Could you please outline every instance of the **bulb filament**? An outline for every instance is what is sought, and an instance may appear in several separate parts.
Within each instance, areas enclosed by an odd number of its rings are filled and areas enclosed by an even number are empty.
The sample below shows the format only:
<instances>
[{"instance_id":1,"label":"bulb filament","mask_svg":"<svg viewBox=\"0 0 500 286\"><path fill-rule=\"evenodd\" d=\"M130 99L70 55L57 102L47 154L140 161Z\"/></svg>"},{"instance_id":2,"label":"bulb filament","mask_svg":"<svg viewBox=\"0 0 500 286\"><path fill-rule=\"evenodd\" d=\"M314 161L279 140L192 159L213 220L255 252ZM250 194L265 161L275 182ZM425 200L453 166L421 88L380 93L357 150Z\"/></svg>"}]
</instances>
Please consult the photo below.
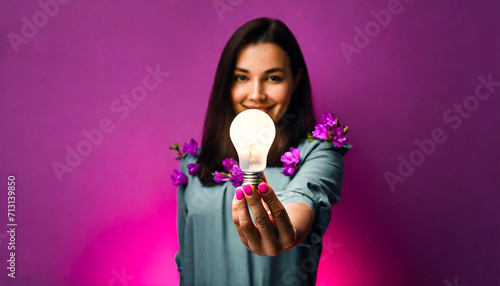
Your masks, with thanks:
<instances>
[{"instance_id":1,"label":"bulb filament","mask_svg":"<svg viewBox=\"0 0 500 286\"><path fill-rule=\"evenodd\" d=\"M250 165L255 164L257 163L256 152L254 149L255 147L255 143L250 143L249 146L249 161Z\"/></svg>"}]
</instances>

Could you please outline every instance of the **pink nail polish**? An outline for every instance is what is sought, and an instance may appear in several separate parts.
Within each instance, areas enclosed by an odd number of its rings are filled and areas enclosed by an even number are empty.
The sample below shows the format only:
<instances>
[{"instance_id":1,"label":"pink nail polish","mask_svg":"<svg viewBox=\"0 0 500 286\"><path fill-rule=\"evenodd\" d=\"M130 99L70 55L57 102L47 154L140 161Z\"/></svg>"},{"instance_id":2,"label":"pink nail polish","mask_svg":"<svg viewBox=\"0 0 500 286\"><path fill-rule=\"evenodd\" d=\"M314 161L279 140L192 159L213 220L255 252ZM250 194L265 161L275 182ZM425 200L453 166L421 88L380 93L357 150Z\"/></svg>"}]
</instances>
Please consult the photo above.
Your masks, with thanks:
<instances>
[{"instance_id":1,"label":"pink nail polish","mask_svg":"<svg viewBox=\"0 0 500 286\"><path fill-rule=\"evenodd\" d=\"M243 192L242 188L238 187L235 191L236 195L236 199L238 200L242 200L243 198Z\"/></svg>"},{"instance_id":2,"label":"pink nail polish","mask_svg":"<svg viewBox=\"0 0 500 286\"><path fill-rule=\"evenodd\" d=\"M263 183L259 185L258 188L261 194L263 194L267 193L268 189L267 190L267 185L264 183Z\"/></svg>"},{"instance_id":3,"label":"pink nail polish","mask_svg":"<svg viewBox=\"0 0 500 286\"><path fill-rule=\"evenodd\" d=\"M251 196L252 194L252 186L248 184L244 185L243 186L243 190L247 196Z\"/></svg>"}]
</instances>

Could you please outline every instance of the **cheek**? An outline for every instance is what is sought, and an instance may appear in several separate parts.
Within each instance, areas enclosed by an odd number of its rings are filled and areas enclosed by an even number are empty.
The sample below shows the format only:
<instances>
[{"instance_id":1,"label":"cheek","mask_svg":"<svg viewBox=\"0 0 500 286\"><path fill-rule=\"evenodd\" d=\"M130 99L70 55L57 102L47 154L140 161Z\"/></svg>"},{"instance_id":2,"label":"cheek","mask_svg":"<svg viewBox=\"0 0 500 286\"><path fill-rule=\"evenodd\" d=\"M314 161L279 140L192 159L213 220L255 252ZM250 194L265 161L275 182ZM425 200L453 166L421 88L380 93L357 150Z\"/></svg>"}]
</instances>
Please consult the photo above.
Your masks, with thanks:
<instances>
[{"instance_id":1,"label":"cheek","mask_svg":"<svg viewBox=\"0 0 500 286\"><path fill-rule=\"evenodd\" d=\"M289 102L291 97L291 91L289 88L285 87L278 87L280 88L276 88L273 92L271 92L268 94L269 98L277 104L284 105L288 105Z\"/></svg>"},{"instance_id":2,"label":"cheek","mask_svg":"<svg viewBox=\"0 0 500 286\"><path fill-rule=\"evenodd\" d=\"M231 96L233 104L234 103L241 103L245 98L245 96L241 89L241 88L236 87L232 87L231 92Z\"/></svg>"},{"instance_id":3,"label":"cheek","mask_svg":"<svg viewBox=\"0 0 500 286\"><path fill-rule=\"evenodd\" d=\"M274 109L272 117L274 122L278 122L284 114L288 108L291 97L291 91L288 89L283 89L279 92L274 93L272 100L277 104L276 108Z\"/></svg>"},{"instance_id":4,"label":"cheek","mask_svg":"<svg viewBox=\"0 0 500 286\"><path fill-rule=\"evenodd\" d=\"M245 97L243 95L233 88L231 94L232 103L233 109L235 112L237 114L244 110L243 109L243 108L241 104L242 103Z\"/></svg>"}]
</instances>

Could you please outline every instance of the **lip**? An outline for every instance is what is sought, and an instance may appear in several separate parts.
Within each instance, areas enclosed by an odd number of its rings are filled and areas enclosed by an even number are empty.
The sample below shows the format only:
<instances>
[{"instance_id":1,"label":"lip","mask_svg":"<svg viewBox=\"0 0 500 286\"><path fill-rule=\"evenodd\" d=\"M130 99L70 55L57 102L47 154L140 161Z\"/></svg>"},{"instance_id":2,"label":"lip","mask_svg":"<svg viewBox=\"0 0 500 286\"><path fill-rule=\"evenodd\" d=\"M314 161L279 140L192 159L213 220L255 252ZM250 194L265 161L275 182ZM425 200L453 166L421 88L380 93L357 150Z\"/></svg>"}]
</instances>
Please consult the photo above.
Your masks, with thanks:
<instances>
[{"instance_id":1,"label":"lip","mask_svg":"<svg viewBox=\"0 0 500 286\"><path fill-rule=\"evenodd\" d=\"M271 106L243 106L249 109L257 109L263 111L267 113L267 111L271 108L273 107Z\"/></svg>"}]
</instances>

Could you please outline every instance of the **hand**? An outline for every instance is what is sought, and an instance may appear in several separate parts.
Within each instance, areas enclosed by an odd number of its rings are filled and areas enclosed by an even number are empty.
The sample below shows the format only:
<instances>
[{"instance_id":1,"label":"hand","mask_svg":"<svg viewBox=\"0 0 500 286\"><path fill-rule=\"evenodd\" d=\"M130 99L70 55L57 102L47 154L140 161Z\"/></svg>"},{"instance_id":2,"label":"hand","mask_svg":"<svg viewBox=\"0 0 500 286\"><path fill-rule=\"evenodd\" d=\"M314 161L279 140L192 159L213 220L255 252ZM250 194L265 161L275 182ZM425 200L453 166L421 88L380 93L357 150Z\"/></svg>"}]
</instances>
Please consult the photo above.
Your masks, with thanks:
<instances>
[{"instance_id":1,"label":"hand","mask_svg":"<svg viewBox=\"0 0 500 286\"><path fill-rule=\"evenodd\" d=\"M282 251L297 245L297 232L285 208L279 200L273 190L266 182L259 184L258 189L248 184L246 184L236 189L232 205L232 215L234 224L241 240L249 250L256 254L261 255L275 256ZM250 207L255 219L255 224L252 220L247 203Z\"/></svg>"}]
</instances>

